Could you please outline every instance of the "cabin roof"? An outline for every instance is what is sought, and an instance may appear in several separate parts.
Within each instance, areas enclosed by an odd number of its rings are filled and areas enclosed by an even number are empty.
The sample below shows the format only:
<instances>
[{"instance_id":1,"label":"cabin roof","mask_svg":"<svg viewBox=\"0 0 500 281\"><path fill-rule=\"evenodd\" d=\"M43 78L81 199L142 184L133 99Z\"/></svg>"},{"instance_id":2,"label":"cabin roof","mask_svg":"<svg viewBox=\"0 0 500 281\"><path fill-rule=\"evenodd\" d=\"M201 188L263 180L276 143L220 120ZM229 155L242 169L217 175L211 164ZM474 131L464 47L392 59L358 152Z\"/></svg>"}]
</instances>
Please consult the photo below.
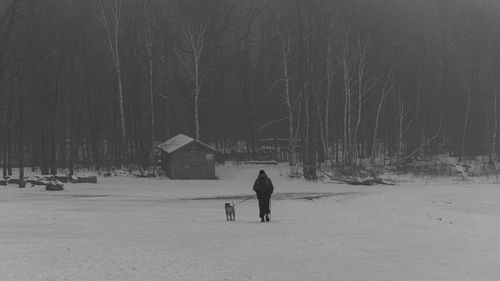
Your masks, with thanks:
<instances>
[{"instance_id":1,"label":"cabin roof","mask_svg":"<svg viewBox=\"0 0 500 281\"><path fill-rule=\"evenodd\" d=\"M158 145L158 148L168 153L171 153L185 146L194 142L199 144L209 150L210 150L214 152L218 151L208 145L201 142L183 134L178 134L177 136L173 137L166 141Z\"/></svg>"}]
</instances>

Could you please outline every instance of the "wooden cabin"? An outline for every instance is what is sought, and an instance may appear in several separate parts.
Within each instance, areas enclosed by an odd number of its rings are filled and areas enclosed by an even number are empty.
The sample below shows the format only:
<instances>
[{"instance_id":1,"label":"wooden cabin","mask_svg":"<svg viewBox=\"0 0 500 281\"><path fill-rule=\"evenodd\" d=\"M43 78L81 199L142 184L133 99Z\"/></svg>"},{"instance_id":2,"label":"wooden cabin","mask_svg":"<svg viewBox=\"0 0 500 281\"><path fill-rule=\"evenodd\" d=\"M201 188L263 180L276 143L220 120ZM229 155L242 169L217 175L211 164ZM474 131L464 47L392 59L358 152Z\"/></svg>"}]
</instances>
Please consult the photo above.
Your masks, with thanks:
<instances>
[{"instance_id":1,"label":"wooden cabin","mask_svg":"<svg viewBox=\"0 0 500 281\"><path fill-rule=\"evenodd\" d=\"M176 179L216 179L215 172L215 154L217 150L201 142L183 134L180 134L157 146L161 151L161 165L169 178Z\"/></svg>"}]
</instances>

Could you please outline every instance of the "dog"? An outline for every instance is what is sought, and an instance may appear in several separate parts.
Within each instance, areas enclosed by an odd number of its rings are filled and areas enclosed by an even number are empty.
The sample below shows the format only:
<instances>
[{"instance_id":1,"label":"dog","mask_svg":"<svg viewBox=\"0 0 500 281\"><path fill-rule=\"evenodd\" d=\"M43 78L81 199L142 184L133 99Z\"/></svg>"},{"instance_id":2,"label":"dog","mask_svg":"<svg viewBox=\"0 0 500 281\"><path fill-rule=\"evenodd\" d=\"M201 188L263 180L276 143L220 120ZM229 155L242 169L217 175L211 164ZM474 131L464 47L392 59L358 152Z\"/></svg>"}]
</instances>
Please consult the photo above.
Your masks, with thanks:
<instances>
[{"instance_id":1,"label":"dog","mask_svg":"<svg viewBox=\"0 0 500 281\"><path fill-rule=\"evenodd\" d=\"M225 203L225 209L226 217L227 221L234 221L235 219L235 211L234 202L232 205L229 203Z\"/></svg>"}]
</instances>

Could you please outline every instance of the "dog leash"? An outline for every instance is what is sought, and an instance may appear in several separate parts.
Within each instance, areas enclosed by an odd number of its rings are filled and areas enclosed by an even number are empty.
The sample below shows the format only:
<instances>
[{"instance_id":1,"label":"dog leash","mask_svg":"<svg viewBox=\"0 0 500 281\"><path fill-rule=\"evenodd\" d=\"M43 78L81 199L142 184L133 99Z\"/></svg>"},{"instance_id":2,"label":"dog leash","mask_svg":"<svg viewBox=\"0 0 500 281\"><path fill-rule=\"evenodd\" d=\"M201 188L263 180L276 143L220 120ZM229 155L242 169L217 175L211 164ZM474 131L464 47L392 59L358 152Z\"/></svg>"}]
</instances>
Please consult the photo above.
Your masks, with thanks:
<instances>
[{"instance_id":1,"label":"dog leash","mask_svg":"<svg viewBox=\"0 0 500 281\"><path fill-rule=\"evenodd\" d=\"M244 202L256 196L257 195L251 195L251 196L243 200L233 204L233 206Z\"/></svg>"}]
</instances>

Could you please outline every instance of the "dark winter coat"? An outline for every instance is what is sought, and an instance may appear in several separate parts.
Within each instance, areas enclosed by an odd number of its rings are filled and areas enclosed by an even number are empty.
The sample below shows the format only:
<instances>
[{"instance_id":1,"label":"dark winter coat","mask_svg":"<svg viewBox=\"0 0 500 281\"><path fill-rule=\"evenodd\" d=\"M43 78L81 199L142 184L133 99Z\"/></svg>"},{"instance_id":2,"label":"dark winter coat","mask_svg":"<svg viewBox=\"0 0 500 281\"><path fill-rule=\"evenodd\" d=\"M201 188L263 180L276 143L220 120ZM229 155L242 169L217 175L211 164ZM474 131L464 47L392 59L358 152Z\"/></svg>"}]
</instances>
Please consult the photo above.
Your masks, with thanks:
<instances>
[{"instance_id":1,"label":"dark winter coat","mask_svg":"<svg viewBox=\"0 0 500 281\"><path fill-rule=\"evenodd\" d=\"M273 193L274 189L274 187L269 177L265 174L260 174L256 180L253 186L253 190L257 193L257 196L269 196Z\"/></svg>"}]
</instances>

